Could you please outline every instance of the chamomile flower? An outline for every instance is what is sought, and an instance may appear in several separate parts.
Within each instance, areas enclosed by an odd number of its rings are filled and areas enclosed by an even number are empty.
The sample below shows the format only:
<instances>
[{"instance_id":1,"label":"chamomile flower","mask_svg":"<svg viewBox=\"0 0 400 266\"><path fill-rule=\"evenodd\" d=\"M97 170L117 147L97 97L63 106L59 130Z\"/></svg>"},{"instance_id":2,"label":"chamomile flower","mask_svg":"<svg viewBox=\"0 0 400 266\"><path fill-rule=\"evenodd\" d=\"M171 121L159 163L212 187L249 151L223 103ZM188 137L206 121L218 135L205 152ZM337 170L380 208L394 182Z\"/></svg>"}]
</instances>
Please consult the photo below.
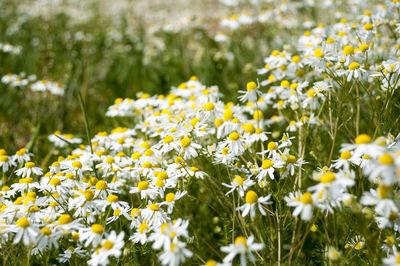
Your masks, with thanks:
<instances>
[{"instance_id":1,"label":"chamomile flower","mask_svg":"<svg viewBox=\"0 0 400 266\"><path fill-rule=\"evenodd\" d=\"M144 221L137 226L137 231L128 239L136 243L140 243L143 245L148 242L148 234L150 230L152 230L146 222L147 221Z\"/></svg>"},{"instance_id":2,"label":"chamomile flower","mask_svg":"<svg viewBox=\"0 0 400 266\"><path fill-rule=\"evenodd\" d=\"M227 195L231 193L236 190L238 191L240 196L243 197L245 192L247 189L255 184L255 182L249 178L244 177L240 176L236 176L232 181L230 184L222 183L223 186L230 188L230 190L224 195Z\"/></svg>"},{"instance_id":3,"label":"chamomile flower","mask_svg":"<svg viewBox=\"0 0 400 266\"><path fill-rule=\"evenodd\" d=\"M246 203L235 210L241 210L243 218L249 214L249 212L252 219L255 217L256 209L257 206L261 214L265 216L266 214L265 210L263 209L263 205L270 204L273 202L267 201L270 199L271 195L269 195L265 197L258 197L257 193L251 190L246 193L245 200Z\"/></svg>"},{"instance_id":4,"label":"chamomile flower","mask_svg":"<svg viewBox=\"0 0 400 266\"><path fill-rule=\"evenodd\" d=\"M292 193L288 196L290 197L285 197L285 201L287 202L288 206L295 207L295 209L293 212L293 216L296 217L300 214L301 214L301 219L307 221L311 220L312 216L313 202L314 202L312 193L307 192L303 193L305 194L297 193L293 195Z\"/></svg>"},{"instance_id":5,"label":"chamomile flower","mask_svg":"<svg viewBox=\"0 0 400 266\"><path fill-rule=\"evenodd\" d=\"M283 162L269 159L265 159L262 163L261 167L258 169L258 173L256 177L257 178L259 183L263 180L268 176L271 180L274 180L275 178L274 174L275 170L283 167L284 165L284 163Z\"/></svg>"},{"instance_id":6,"label":"chamomile flower","mask_svg":"<svg viewBox=\"0 0 400 266\"><path fill-rule=\"evenodd\" d=\"M20 176L24 178L30 178L32 174L33 175L37 175L38 176L43 174L42 169L38 167L35 167L35 163L31 162L26 162L28 163L25 163L24 167L19 169L15 171L16 175Z\"/></svg>"},{"instance_id":7,"label":"chamomile flower","mask_svg":"<svg viewBox=\"0 0 400 266\"><path fill-rule=\"evenodd\" d=\"M252 81L246 84L246 91L239 91L239 93L244 94L240 96L239 99L242 102L254 102L256 101L259 96L260 98L261 93L259 90L259 85L256 83Z\"/></svg>"},{"instance_id":8,"label":"chamomile flower","mask_svg":"<svg viewBox=\"0 0 400 266\"><path fill-rule=\"evenodd\" d=\"M388 186L383 184L380 185L379 185L377 190L372 189L368 192L365 192L361 199L361 203L365 205L371 205L375 206L375 209L376 213L385 217L389 217L389 215L393 212L398 212L398 208L392 198L393 189L392 186Z\"/></svg>"},{"instance_id":9,"label":"chamomile flower","mask_svg":"<svg viewBox=\"0 0 400 266\"><path fill-rule=\"evenodd\" d=\"M140 193L141 199L150 198L150 199L154 199L157 194L157 191L154 186L153 186L147 181L140 181L137 186L138 187L133 187L130 191L130 193Z\"/></svg>"},{"instance_id":10,"label":"chamomile flower","mask_svg":"<svg viewBox=\"0 0 400 266\"><path fill-rule=\"evenodd\" d=\"M26 246L27 246L36 242L36 238L38 234L38 229L32 221L31 221L26 217L21 217L23 218L19 218L16 222L16 223L17 224L10 228L10 232L11 231L17 234L14 237L13 244L17 244L21 242Z\"/></svg>"},{"instance_id":11,"label":"chamomile flower","mask_svg":"<svg viewBox=\"0 0 400 266\"><path fill-rule=\"evenodd\" d=\"M234 155L240 155L245 151L241 139L241 135L237 132L231 132L228 137L222 144L223 147L228 147L230 152Z\"/></svg>"},{"instance_id":12,"label":"chamomile flower","mask_svg":"<svg viewBox=\"0 0 400 266\"><path fill-rule=\"evenodd\" d=\"M197 150L200 149L201 149L201 145L192 142L192 141L189 137L185 137L181 139L180 146L180 153L183 154L184 159L189 159L194 158L198 156L198 154Z\"/></svg>"},{"instance_id":13,"label":"chamomile flower","mask_svg":"<svg viewBox=\"0 0 400 266\"><path fill-rule=\"evenodd\" d=\"M92 254L91 258L88 262L89 265L105 265L109 264L109 260L108 257L112 256L116 258L120 257L122 253L122 251L121 251L124 246L124 232L120 232L117 236L117 233L113 230L105 239L101 241L101 247L96 249L94 253Z\"/></svg>"},{"instance_id":14,"label":"chamomile flower","mask_svg":"<svg viewBox=\"0 0 400 266\"><path fill-rule=\"evenodd\" d=\"M180 199L186 195L188 193L185 191L177 191L176 193L170 192L165 195L165 201L161 203L160 202L160 206L165 205L167 206L167 211L170 215L173 211L173 209L176 201Z\"/></svg>"},{"instance_id":15,"label":"chamomile flower","mask_svg":"<svg viewBox=\"0 0 400 266\"><path fill-rule=\"evenodd\" d=\"M224 259L224 263L232 263L233 259L238 255L240 255L240 265L244 266L247 265L246 255L248 256L250 261L254 263L255 261L255 256L252 254L263 249L263 244L257 243L254 242L254 236L251 236L246 239L245 237L241 236L238 237L236 237L234 243L227 246L221 247L221 251L228 253Z\"/></svg>"},{"instance_id":16,"label":"chamomile flower","mask_svg":"<svg viewBox=\"0 0 400 266\"><path fill-rule=\"evenodd\" d=\"M33 156L33 154L29 152L26 148L20 148L13 157L13 160L19 164L22 164L30 161Z\"/></svg>"},{"instance_id":17,"label":"chamomile flower","mask_svg":"<svg viewBox=\"0 0 400 266\"><path fill-rule=\"evenodd\" d=\"M1 168L3 172L7 172L11 167L15 167L17 164L5 154L4 155L0 155L0 168Z\"/></svg>"},{"instance_id":18,"label":"chamomile flower","mask_svg":"<svg viewBox=\"0 0 400 266\"><path fill-rule=\"evenodd\" d=\"M190 250L186 249L186 244L183 242L178 241L174 241L170 246L170 248L162 252L159 257L160 260L163 265L177 266L182 264L186 259L192 257L193 253Z\"/></svg>"},{"instance_id":19,"label":"chamomile flower","mask_svg":"<svg viewBox=\"0 0 400 266\"><path fill-rule=\"evenodd\" d=\"M97 246L100 242L102 238L104 230L104 226L100 224L93 224L92 226L88 227L82 228L79 233L81 243L82 242L84 242L85 247L92 245L93 247L97 247Z\"/></svg>"},{"instance_id":20,"label":"chamomile flower","mask_svg":"<svg viewBox=\"0 0 400 266\"><path fill-rule=\"evenodd\" d=\"M40 233L38 235L37 242L35 247L32 251L32 255L36 255L40 252L42 252L47 249L57 249L59 246L58 242L62 235L60 231L54 231L53 227L45 226L40 229Z\"/></svg>"},{"instance_id":21,"label":"chamomile flower","mask_svg":"<svg viewBox=\"0 0 400 266\"><path fill-rule=\"evenodd\" d=\"M393 254L383 259L383 262L385 265L396 266L400 265L400 253L396 250L398 249L394 248Z\"/></svg>"}]
</instances>

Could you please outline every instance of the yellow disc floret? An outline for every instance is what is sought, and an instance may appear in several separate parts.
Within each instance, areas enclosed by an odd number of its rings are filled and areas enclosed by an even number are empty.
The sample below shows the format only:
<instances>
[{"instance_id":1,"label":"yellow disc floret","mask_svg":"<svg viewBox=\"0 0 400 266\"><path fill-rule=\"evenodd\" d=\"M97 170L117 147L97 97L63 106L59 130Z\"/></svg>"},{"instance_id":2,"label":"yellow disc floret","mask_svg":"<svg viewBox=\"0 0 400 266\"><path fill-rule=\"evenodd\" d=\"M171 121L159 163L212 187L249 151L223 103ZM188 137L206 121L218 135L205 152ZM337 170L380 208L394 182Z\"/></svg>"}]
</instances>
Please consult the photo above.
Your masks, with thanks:
<instances>
[{"instance_id":1,"label":"yellow disc floret","mask_svg":"<svg viewBox=\"0 0 400 266\"><path fill-rule=\"evenodd\" d=\"M258 202L258 195L253 191L251 190L247 192L246 195L245 199L247 204L253 204Z\"/></svg>"}]
</instances>

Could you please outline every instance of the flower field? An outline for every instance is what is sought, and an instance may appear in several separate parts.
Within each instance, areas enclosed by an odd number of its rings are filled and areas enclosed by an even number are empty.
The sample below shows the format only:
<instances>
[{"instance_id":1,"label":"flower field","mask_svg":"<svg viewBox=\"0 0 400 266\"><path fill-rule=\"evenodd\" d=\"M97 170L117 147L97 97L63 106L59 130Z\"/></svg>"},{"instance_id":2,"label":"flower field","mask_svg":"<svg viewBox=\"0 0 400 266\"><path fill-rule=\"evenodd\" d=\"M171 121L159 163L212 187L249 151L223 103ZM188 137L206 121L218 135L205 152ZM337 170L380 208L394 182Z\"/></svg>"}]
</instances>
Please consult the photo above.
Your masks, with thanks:
<instances>
[{"instance_id":1,"label":"flower field","mask_svg":"<svg viewBox=\"0 0 400 266\"><path fill-rule=\"evenodd\" d=\"M380 265L400 265L400 0L368 1L320 0L292 1L263 0L167 1L37 0L0 0L0 260L3 265Z\"/></svg>"}]
</instances>

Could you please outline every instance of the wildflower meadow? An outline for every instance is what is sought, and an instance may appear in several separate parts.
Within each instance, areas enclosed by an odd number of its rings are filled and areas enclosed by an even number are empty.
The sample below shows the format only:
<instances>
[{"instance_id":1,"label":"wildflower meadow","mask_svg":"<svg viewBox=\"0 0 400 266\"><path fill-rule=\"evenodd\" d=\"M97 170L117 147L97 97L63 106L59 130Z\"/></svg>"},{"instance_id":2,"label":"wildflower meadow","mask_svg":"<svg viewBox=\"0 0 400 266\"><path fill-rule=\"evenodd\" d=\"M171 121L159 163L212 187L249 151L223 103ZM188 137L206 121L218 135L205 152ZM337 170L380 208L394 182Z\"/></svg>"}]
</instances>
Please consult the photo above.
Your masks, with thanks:
<instances>
[{"instance_id":1,"label":"wildflower meadow","mask_svg":"<svg viewBox=\"0 0 400 266\"><path fill-rule=\"evenodd\" d=\"M2 265L279 265L400 265L400 0L395 0L303 0L117 0L113 1L95 0L0 0L0 261Z\"/></svg>"}]
</instances>

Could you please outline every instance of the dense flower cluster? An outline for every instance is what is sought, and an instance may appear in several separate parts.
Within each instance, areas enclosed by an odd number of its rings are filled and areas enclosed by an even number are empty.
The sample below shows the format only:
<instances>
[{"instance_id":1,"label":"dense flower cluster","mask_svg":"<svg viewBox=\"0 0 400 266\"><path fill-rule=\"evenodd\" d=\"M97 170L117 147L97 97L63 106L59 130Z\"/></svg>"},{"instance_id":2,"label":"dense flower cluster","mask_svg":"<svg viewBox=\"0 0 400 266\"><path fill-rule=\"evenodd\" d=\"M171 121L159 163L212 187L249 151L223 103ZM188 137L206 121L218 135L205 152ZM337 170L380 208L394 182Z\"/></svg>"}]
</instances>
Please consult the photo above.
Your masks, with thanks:
<instances>
[{"instance_id":1,"label":"dense flower cluster","mask_svg":"<svg viewBox=\"0 0 400 266\"><path fill-rule=\"evenodd\" d=\"M65 86L59 83L46 80L41 80L37 81L35 75L30 75L28 76L24 73L16 74L8 73L1 78L1 82L12 87L16 87L23 88L30 85L30 89L35 92L43 92L47 91L55 95L64 95Z\"/></svg>"},{"instance_id":2,"label":"dense flower cluster","mask_svg":"<svg viewBox=\"0 0 400 266\"><path fill-rule=\"evenodd\" d=\"M130 253L130 244L152 250L162 265L180 265L197 257L204 265L226 265L268 262L264 254L271 253L278 263L292 256L297 247L300 251L309 232L318 232L318 225L323 226L327 242L322 243L327 260L338 261L346 254L370 248L365 235L349 232L341 239L335 227L334 236L340 240L330 241L327 219L349 213L360 213L371 220L380 231L376 246L384 252L384 256L376 258L389 265L399 265L400 255L398 251L399 229L400 136L398 127L379 135L378 128L371 128L370 133L359 129L361 122L368 123L361 113L370 114L362 109L384 98L383 109L376 119L381 122L398 97L400 72L399 35L399 13L390 11L399 8L399 1L385 1L352 20L342 18L333 25L320 24L304 33L294 44L289 43L281 50L275 50L264 59L265 66L257 70L260 81L250 81L240 90L237 103L225 101L217 86L206 86L195 76L171 89L167 95L138 93L136 99L118 97L104 114L120 125L109 131L98 132L86 140L56 131L47 138L62 156L48 164L51 154L44 160L37 160L26 147L14 153L0 149L0 167L2 174L2 187L0 193L0 245L3 249L9 243L25 246L32 256L58 249L58 262L63 263L74 257L82 258L90 265L105 265ZM212 183L218 199L232 211L232 227L229 221L223 230L227 236L213 252L220 256L219 263L211 258L203 258L195 252L203 234L193 227L198 221L183 211L194 206L187 203L193 196L190 190L194 183L203 188ZM30 86L32 91L47 91L60 95L64 93L63 85L23 74L6 74L0 81L13 87ZM219 25L234 30L241 26L276 18L287 5L282 3L280 11L272 10L253 16L246 12L223 18ZM326 134L332 143L322 143L328 159L319 158L315 151L307 150L307 137ZM334 110L341 107L338 95L355 99L351 109L351 117L345 122ZM198 25L199 21L188 18L176 24L172 23L153 30L179 31L182 25ZM264 232L266 223L277 228L277 239ZM228 6L235 6L243 1L222 0ZM354 132L345 132L339 142L342 127L354 128ZM220 32L215 41L224 41L225 35ZM285 236L286 245L281 243L285 229L290 233ZM304 237L297 237L305 223ZM268 250L273 245L277 246L277 254Z\"/></svg>"}]
</instances>

